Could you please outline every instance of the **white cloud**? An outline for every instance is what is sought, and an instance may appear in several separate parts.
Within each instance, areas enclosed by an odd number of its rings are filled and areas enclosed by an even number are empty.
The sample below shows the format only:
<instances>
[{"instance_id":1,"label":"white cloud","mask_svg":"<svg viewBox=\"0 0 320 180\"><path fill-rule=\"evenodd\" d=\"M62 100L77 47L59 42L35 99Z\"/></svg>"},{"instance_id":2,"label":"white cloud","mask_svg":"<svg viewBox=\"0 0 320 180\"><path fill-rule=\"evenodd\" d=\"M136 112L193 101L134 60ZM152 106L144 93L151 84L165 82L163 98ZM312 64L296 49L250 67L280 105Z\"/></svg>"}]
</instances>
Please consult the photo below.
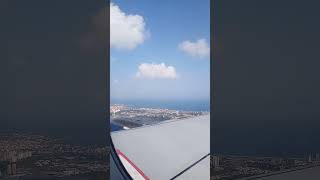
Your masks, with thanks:
<instances>
[{"instance_id":1,"label":"white cloud","mask_svg":"<svg viewBox=\"0 0 320 180\"><path fill-rule=\"evenodd\" d=\"M147 63L143 63L138 66L138 71L136 74L136 78L143 79L176 79L178 76L174 67L172 66L166 66L166 64L164 63L157 64L151 63L152 64Z\"/></svg>"},{"instance_id":2,"label":"white cloud","mask_svg":"<svg viewBox=\"0 0 320 180\"><path fill-rule=\"evenodd\" d=\"M119 82L119 80L115 79L113 82L116 84L120 83Z\"/></svg>"},{"instance_id":3,"label":"white cloud","mask_svg":"<svg viewBox=\"0 0 320 180\"><path fill-rule=\"evenodd\" d=\"M139 15L135 14L127 14L120 9L119 6L115 5L114 3L110 3L110 46L113 48L130 50L135 48L140 44L144 42L144 41L147 37L149 33L148 32L145 28L145 22L143 17Z\"/></svg>"},{"instance_id":4,"label":"white cloud","mask_svg":"<svg viewBox=\"0 0 320 180\"><path fill-rule=\"evenodd\" d=\"M210 54L210 48L207 43L206 40L207 39L200 39L195 42L188 41L184 41L178 45L178 48L182 51L194 57L205 58L203 57L208 57Z\"/></svg>"}]
</instances>

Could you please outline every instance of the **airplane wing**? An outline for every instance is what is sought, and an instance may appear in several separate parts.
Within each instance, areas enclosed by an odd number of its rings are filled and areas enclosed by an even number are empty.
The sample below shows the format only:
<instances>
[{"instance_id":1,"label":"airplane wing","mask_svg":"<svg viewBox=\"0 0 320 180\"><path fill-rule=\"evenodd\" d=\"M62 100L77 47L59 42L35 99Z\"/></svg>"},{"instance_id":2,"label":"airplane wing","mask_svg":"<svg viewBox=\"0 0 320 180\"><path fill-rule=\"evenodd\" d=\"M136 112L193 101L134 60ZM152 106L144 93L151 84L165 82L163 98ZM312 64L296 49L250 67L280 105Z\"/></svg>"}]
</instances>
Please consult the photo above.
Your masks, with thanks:
<instances>
[{"instance_id":1,"label":"airplane wing","mask_svg":"<svg viewBox=\"0 0 320 180\"><path fill-rule=\"evenodd\" d=\"M188 180L189 179L206 180L210 179L210 159L209 155L210 151L210 115L206 115L202 116L198 116L186 119L176 120L172 120L153 125L145 126L128 130L118 131L112 132L111 134L114 150L122 165L123 166L111 167L111 178L113 172L112 168L119 168L123 167L132 179L140 179L144 180L149 179L155 180L178 179ZM113 161L110 166L115 166Z\"/></svg>"}]
</instances>

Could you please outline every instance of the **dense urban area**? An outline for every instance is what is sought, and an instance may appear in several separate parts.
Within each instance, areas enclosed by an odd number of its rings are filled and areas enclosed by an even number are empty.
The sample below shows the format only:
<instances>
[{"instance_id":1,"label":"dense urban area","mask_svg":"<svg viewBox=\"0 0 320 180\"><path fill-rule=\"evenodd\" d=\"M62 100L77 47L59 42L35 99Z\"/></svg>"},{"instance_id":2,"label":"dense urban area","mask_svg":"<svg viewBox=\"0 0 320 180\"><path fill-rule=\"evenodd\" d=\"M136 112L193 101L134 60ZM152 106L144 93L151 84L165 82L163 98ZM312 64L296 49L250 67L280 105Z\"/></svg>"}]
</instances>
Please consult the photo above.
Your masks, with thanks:
<instances>
[{"instance_id":1,"label":"dense urban area","mask_svg":"<svg viewBox=\"0 0 320 180\"><path fill-rule=\"evenodd\" d=\"M307 168L318 166L320 165L320 156L319 152L314 154L310 154L303 158L286 158L264 157L260 157L238 156L216 155L211 155L211 180L221 180L242 179L257 177L268 175L283 173L302 169Z\"/></svg>"},{"instance_id":2,"label":"dense urban area","mask_svg":"<svg viewBox=\"0 0 320 180\"><path fill-rule=\"evenodd\" d=\"M145 108L133 107L121 104L115 104L110 106L111 120L113 123L118 124L127 128L132 128L146 125L150 125L154 124L168 120L175 119L180 119L201 115L207 114L210 112L200 111L182 111L169 109L159 108Z\"/></svg>"},{"instance_id":3,"label":"dense urban area","mask_svg":"<svg viewBox=\"0 0 320 180\"><path fill-rule=\"evenodd\" d=\"M38 135L18 134L0 134L0 178L6 178L10 179L15 177L20 179L27 178L31 179L34 178L42 178L44 179L48 177L52 178L53 177L59 178L64 177L82 177L80 176L92 177L92 179L98 179L102 177L106 177L106 173L108 168L107 164L107 160L109 149L105 147L99 147L79 146L62 143L60 139L51 139L47 137Z\"/></svg>"}]
</instances>

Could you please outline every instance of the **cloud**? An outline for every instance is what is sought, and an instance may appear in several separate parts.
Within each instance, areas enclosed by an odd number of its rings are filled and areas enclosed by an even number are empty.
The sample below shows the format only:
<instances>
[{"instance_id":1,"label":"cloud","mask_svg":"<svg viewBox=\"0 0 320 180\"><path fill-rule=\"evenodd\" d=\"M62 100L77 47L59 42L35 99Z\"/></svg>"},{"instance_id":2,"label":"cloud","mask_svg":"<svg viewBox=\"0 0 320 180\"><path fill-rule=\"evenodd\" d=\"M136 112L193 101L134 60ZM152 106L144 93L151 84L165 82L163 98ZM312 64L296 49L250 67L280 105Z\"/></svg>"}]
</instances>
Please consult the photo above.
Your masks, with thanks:
<instances>
[{"instance_id":1,"label":"cloud","mask_svg":"<svg viewBox=\"0 0 320 180\"><path fill-rule=\"evenodd\" d=\"M118 6L111 2L110 7L110 44L111 48L130 50L131 50L137 47L138 45L143 43L145 39L149 36L149 32L145 29L145 22L143 17L139 15L135 14L127 14L121 10Z\"/></svg>"},{"instance_id":2,"label":"cloud","mask_svg":"<svg viewBox=\"0 0 320 180\"><path fill-rule=\"evenodd\" d=\"M182 51L194 57L202 58L207 57L210 55L210 48L207 43L206 40L206 39L201 38L203 39L200 39L195 42L188 41L184 41L178 45L178 48Z\"/></svg>"},{"instance_id":3,"label":"cloud","mask_svg":"<svg viewBox=\"0 0 320 180\"><path fill-rule=\"evenodd\" d=\"M115 83L116 84L120 83L119 82L119 80L116 79L112 81Z\"/></svg>"},{"instance_id":4,"label":"cloud","mask_svg":"<svg viewBox=\"0 0 320 180\"><path fill-rule=\"evenodd\" d=\"M166 66L166 64L164 63L157 64L151 63L152 64L147 63L143 63L138 66L138 71L136 74L136 78L141 79L176 79L178 76L174 67L172 66Z\"/></svg>"}]
</instances>

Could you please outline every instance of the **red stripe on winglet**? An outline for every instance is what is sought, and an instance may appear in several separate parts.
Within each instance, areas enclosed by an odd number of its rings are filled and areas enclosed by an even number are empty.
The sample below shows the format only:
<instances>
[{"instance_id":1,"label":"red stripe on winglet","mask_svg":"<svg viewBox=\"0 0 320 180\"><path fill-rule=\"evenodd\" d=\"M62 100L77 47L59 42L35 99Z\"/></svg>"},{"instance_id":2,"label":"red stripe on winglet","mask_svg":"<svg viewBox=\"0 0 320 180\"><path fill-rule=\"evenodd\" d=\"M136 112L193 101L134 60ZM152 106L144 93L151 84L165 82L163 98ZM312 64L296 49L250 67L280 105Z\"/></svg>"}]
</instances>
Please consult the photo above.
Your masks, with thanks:
<instances>
[{"instance_id":1,"label":"red stripe on winglet","mask_svg":"<svg viewBox=\"0 0 320 180\"><path fill-rule=\"evenodd\" d=\"M116 149L117 154L121 156L128 162L129 162L129 164L133 166L135 169L136 170L138 171L140 175L144 177L146 180L150 180L150 178L145 175L131 160L130 162L130 159L125 156L119 149Z\"/></svg>"}]
</instances>

